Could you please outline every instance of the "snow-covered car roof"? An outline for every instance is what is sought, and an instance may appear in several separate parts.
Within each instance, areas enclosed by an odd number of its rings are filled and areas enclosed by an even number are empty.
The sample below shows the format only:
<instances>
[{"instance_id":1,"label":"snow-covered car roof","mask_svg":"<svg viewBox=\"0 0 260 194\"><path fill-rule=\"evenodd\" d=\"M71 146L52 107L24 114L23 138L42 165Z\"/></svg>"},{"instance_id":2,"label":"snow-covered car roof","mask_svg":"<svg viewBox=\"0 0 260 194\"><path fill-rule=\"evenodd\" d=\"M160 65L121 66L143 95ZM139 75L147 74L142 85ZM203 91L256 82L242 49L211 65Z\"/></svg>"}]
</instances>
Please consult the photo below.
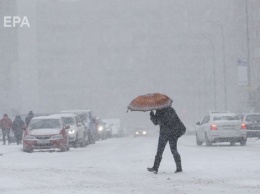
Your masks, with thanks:
<instances>
[{"instance_id":1,"label":"snow-covered car roof","mask_svg":"<svg viewBox=\"0 0 260 194\"><path fill-rule=\"evenodd\" d=\"M260 113L241 113L243 114L239 114L244 116L249 115L260 115Z\"/></svg>"},{"instance_id":2,"label":"snow-covered car roof","mask_svg":"<svg viewBox=\"0 0 260 194\"><path fill-rule=\"evenodd\" d=\"M216 114L227 113L231 113L228 111L209 111L209 114Z\"/></svg>"},{"instance_id":3,"label":"snow-covered car roof","mask_svg":"<svg viewBox=\"0 0 260 194\"><path fill-rule=\"evenodd\" d=\"M63 110L65 111L61 111L61 113L78 113L91 112L91 110Z\"/></svg>"},{"instance_id":4,"label":"snow-covered car roof","mask_svg":"<svg viewBox=\"0 0 260 194\"><path fill-rule=\"evenodd\" d=\"M226 112L228 113L213 113L212 115L212 113L209 115L214 116L238 116L238 114L234 113Z\"/></svg>"},{"instance_id":5,"label":"snow-covered car roof","mask_svg":"<svg viewBox=\"0 0 260 194\"><path fill-rule=\"evenodd\" d=\"M39 119L61 119L61 116L59 115L51 115L47 116L43 116L33 117L32 120Z\"/></svg>"},{"instance_id":6,"label":"snow-covered car roof","mask_svg":"<svg viewBox=\"0 0 260 194\"><path fill-rule=\"evenodd\" d=\"M78 114L76 113L59 113L55 114L49 116L54 116L67 117L74 117Z\"/></svg>"}]
</instances>

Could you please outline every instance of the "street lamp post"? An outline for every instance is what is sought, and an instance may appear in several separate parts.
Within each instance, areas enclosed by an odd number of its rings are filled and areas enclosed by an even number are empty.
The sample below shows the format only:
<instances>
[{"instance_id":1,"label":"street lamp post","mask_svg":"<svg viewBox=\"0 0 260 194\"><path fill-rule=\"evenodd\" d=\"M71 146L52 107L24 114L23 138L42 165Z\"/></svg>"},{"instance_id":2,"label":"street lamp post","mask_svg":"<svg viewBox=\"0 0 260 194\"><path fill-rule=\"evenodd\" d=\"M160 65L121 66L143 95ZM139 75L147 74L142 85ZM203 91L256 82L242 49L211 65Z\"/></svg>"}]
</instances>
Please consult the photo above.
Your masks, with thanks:
<instances>
[{"instance_id":1,"label":"street lamp post","mask_svg":"<svg viewBox=\"0 0 260 194\"><path fill-rule=\"evenodd\" d=\"M204 21L206 22L210 22L208 23L214 24L219 27L220 27L221 33L222 43L222 47L223 63L224 83L224 94L225 110L229 109L228 108L227 103L227 88L226 73L226 61L225 48L224 33L223 25L217 22L211 21Z\"/></svg>"},{"instance_id":2,"label":"street lamp post","mask_svg":"<svg viewBox=\"0 0 260 194\"><path fill-rule=\"evenodd\" d=\"M214 102L214 110L217 110L217 104L216 106L217 102L216 95L217 95L216 88L216 67L215 52L215 46L212 40L208 38L204 38L209 41L212 47L213 51L213 86Z\"/></svg>"},{"instance_id":3,"label":"street lamp post","mask_svg":"<svg viewBox=\"0 0 260 194\"><path fill-rule=\"evenodd\" d=\"M225 108L227 111L227 88L226 73L226 61L225 57L226 59L225 52L225 48L224 33L223 26L221 24L217 24L219 25L221 29L222 39L222 43L223 59L223 63L224 79L224 87L225 103Z\"/></svg>"}]
</instances>

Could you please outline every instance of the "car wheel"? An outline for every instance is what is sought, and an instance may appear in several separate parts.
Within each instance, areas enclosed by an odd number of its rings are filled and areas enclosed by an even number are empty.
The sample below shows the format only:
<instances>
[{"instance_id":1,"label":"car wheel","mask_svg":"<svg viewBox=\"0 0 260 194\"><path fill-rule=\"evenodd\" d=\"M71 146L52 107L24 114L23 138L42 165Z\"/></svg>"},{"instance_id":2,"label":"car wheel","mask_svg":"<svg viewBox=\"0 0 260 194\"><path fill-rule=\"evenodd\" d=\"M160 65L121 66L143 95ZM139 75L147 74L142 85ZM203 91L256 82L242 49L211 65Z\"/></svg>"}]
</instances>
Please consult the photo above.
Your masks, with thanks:
<instances>
[{"instance_id":1,"label":"car wheel","mask_svg":"<svg viewBox=\"0 0 260 194\"><path fill-rule=\"evenodd\" d=\"M236 141L235 143L235 141L230 141L230 145L233 146L235 146Z\"/></svg>"},{"instance_id":2,"label":"car wheel","mask_svg":"<svg viewBox=\"0 0 260 194\"><path fill-rule=\"evenodd\" d=\"M92 139L91 137L92 141L92 144L95 144L95 136L96 135L92 134Z\"/></svg>"},{"instance_id":3,"label":"car wheel","mask_svg":"<svg viewBox=\"0 0 260 194\"><path fill-rule=\"evenodd\" d=\"M205 135L206 142L206 146L211 146L212 144L212 143L209 139L207 135L207 132Z\"/></svg>"},{"instance_id":4,"label":"car wheel","mask_svg":"<svg viewBox=\"0 0 260 194\"><path fill-rule=\"evenodd\" d=\"M244 140L240 141L240 145L243 146L245 146L247 141L247 139L242 139Z\"/></svg>"},{"instance_id":5,"label":"car wheel","mask_svg":"<svg viewBox=\"0 0 260 194\"><path fill-rule=\"evenodd\" d=\"M82 139L82 140L80 144L80 147L84 147L86 144L86 137L85 132Z\"/></svg>"},{"instance_id":6,"label":"car wheel","mask_svg":"<svg viewBox=\"0 0 260 194\"><path fill-rule=\"evenodd\" d=\"M78 148L79 147L79 143L78 134L76 135L76 139L73 145L74 148Z\"/></svg>"},{"instance_id":7,"label":"car wheel","mask_svg":"<svg viewBox=\"0 0 260 194\"><path fill-rule=\"evenodd\" d=\"M200 141L199 140L196 132L196 143L199 147L200 146L204 143Z\"/></svg>"},{"instance_id":8,"label":"car wheel","mask_svg":"<svg viewBox=\"0 0 260 194\"><path fill-rule=\"evenodd\" d=\"M67 144L66 151L69 151L70 149L69 142L69 138L67 138Z\"/></svg>"},{"instance_id":9,"label":"car wheel","mask_svg":"<svg viewBox=\"0 0 260 194\"><path fill-rule=\"evenodd\" d=\"M33 149L23 149L23 152L32 153L33 151Z\"/></svg>"}]
</instances>

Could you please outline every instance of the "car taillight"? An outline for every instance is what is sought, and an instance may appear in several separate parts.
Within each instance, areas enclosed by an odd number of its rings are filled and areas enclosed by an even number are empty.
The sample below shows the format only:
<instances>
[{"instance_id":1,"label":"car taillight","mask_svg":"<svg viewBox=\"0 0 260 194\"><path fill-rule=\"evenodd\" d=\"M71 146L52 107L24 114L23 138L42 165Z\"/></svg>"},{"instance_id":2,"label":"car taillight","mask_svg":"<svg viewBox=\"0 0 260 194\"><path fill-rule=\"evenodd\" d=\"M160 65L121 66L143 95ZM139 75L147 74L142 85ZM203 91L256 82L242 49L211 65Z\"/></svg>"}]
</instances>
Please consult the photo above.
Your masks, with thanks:
<instances>
[{"instance_id":1,"label":"car taillight","mask_svg":"<svg viewBox=\"0 0 260 194\"><path fill-rule=\"evenodd\" d=\"M211 131L212 130L218 130L217 125L213 124L210 126Z\"/></svg>"},{"instance_id":2,"label":"car taillight","mask_svg":"<svg viewBox=\"0 0 260 194\"><path fill-rule=\"evenodd\" d=\"M241 129L246 129L246 124L244 123L241 124Z\"/></svg>"}]
</instances>

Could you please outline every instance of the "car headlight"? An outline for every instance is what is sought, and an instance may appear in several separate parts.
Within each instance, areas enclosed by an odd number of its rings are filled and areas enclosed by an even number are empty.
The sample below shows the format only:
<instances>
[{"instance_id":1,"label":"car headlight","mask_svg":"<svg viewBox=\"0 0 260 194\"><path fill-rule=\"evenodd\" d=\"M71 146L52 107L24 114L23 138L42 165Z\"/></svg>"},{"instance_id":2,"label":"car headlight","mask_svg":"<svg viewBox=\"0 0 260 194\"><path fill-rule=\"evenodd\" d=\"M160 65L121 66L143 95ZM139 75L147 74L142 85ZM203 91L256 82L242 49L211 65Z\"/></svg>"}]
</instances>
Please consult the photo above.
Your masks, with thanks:
<instances>
[{"instance_id":1,"label":"car headlight","mask_svg":"<svg viewBox=\"0 0 260 194\"><path fill-rule=\"evenodd\" d=\"M51 136L53 137L50 139L61 139L62 137L62 135L60 134L58 135Z\"/></svg>"},{"instance_id":2,"label":"car headlight","mask_svg":"<svg viewBox=\"0 0 260 194\"><path fill-rule=\"evenodd\" d=\"M101 125L98 129L98 131L103 131L103 127Z\"/></svg>"},{"instance_id":3,"label":"car headlight","mask_svg":"<svg viewBox=\"0 0 260 194\"><path fill-rule=\"evenodd\" d=\"M137 135L140 133L138 132L134 133Z\"/></svg>"},{"instance_id":4,"label":"car headlight","mask_svg":"<svg viewBox=\"0 0 260 194\"><path fill-rule=\"evenodd\" d=\"M24 138L24 140L30 140L37 139L33 136L29 135L25 135Z\"/></svg>"},{"instance_id":5,"label":"car headlight","mask_svg":"<svg viewBox=\"0 0 260 194\"><path fill-rule=\"evenodd\" d=\"M74 128L73 130L69 130L68 133L70 134L74 134L75 132Z\"/></svg>"},{"instance_id":6,"label":"car headlight","mask_svg":"<svg viewBox=\"0 0 260 194\"><path fill-rule=\"evenodd\" d=\"M148 133L145 131L143 131L143 135L146 135Z\"/></svg>"}]
</instances>

